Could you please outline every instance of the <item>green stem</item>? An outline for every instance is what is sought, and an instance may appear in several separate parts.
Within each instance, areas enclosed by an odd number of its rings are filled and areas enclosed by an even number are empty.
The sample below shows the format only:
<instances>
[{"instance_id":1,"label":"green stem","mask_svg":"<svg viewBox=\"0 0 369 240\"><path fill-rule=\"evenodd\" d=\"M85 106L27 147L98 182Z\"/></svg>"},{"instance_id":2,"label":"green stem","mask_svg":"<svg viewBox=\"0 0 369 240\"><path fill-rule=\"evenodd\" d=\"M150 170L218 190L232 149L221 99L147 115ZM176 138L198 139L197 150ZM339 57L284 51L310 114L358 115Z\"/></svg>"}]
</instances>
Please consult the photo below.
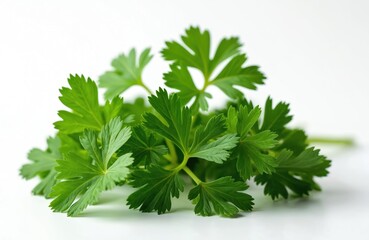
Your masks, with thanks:
<instances>
[{"instance_id":1,"label":"green stem","mask_svg":"<svg viewBox=\"0 0 369 240\"><path fill-rule=\"evenodd\" d=\"M139 85L145 89L149 95L153 95L152 91L147 87L148 86L141 81L143 80L140 80L139 83Z\"/></svg>"},{"instance_id":2,"label":"green stem","mask_svg":"<svg viewBox=\"0 0 369 240\"><path fill-rule=\"evenodd\" d=\"M354 144L354 140L350 138L332 138L318 137L315 137L307 139L307 143L310 144L329 144L351 146L355 145Z\"/></svg>"},{"instance_id":3,"label":"green stem","mask_svg":"<svg viewBox=\"0 0 369 240\"><path fill-rule=\"evenodd\" d=\"M196 184L199 185L202 181L189 169L186 165L183 169L191 178L192 179L193 179Z\"/></svg>"},{"instance_id":4,"label":"green stem","mask_svg":"<svg viewBox=\"0 0 369 240\"><path fill-rule=\"evenodd\" d=\"M189 156L186 154L184 154L184 156L183 160L180 165L173 169L173 171L178 172L182 170L183 170L194 180L197 185L201 183L202 181L189 169L186 165L189 159Z\"/></svg>"},{"instance_id":5,"label":"green stem","mask_svg":"<svg viewBox=\"0 0 369 240\"><path fill-rule=\"evenodd\" d=\"M168 154L167 154L163 156L167 161L172 162L173 162L171 156Z\"/></svg>"},{"instance_id":6,"label":"green stem","mask_svg":"<svg viewBox=\"0 0 369 240\"><path fill-rule=\"evenodd\" d=\"M173 171L177 171L178 172L184 168L185 168L187 163L189 159L188 155L186 154L184 154L183 160L180 165L178 165L175 169L174 167Z\"/></svg>"},{"instance_id":7,"label":"green stem","mask_svg":"<svg viewBox=\"0 0 369 240\"><path fill-rule=\"evenodd\" d=\"M167 147L168 145L169 155L171 160L170 161L174 163L177 163L178 159L175 148L174 144L170 140L166 138L165 140Z\"/></svg>"}]
</instances>

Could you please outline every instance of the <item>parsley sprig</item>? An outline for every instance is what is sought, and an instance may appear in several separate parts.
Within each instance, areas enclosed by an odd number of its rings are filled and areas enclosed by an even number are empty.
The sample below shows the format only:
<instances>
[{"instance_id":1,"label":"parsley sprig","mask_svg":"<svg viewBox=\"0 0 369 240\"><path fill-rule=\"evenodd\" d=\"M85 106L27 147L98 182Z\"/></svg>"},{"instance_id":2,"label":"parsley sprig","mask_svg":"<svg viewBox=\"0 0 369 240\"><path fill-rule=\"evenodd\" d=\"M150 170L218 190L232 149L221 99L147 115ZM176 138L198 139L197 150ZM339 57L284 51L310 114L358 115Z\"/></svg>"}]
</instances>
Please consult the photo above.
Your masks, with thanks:
<instances>
[{"instance_id":1,"label":"parsley sprig","mask_svg":"<svg viewBox=\"0 0 369 240\"><path fill-rule=\"evenodd\" d=\"M292 117L288 103L281 102L274 104L271 98L267 98L264 106L258 106L245 97L246 90L256 90L266 79L259 67L246 65L247 57L242 51L242 45L237 37L224 38L217 45L212 55L210 32L196 27L189 27L179 41L167 41L161 53L164 59L169 61L169 71L162 76L168 89L159 88L154 94L146 85L141 75L153 56L148 47L139 54L132 48L128 54L121 54L112 61L112 69L101 75L97 85L95 81L80 75L70 75L68 80L69 86L61 89L60 100L67 109L59 111L60 120L54 123L57 132L54 137L48 138L46 150L32 149L28 156L30 162L22 166L20 173L26 179L40 177L40 183L34 188L33 193L52 199L50 206L54 211L65 212L70 216L77 216L89 205L96 203L101 193L123 183L135 189L127 198L129 208L147 212L156 211L159 215L171 210L173 198L177 198L189 187L188 199L192 201L195 213L203 216L216 215L231 217L242 211L251 211L254 204L252 196L247 193L249 180L264 186L264 193L273 199L308 195L314 190L321 190L315 178L327 176L331 162L314 147L310 146L311 141L303 130L288 127ZM209 111L210 86L218 87L230 101L221 109ZM139 97L132 102L124 102L122 96L131 86L140 86L148 92L148 101ZM197 88L190 69L198 69L202 74L204 83L202 88ZM105 104L99 100L98 86L105 89Z\"/></svg>"}]
</instances>

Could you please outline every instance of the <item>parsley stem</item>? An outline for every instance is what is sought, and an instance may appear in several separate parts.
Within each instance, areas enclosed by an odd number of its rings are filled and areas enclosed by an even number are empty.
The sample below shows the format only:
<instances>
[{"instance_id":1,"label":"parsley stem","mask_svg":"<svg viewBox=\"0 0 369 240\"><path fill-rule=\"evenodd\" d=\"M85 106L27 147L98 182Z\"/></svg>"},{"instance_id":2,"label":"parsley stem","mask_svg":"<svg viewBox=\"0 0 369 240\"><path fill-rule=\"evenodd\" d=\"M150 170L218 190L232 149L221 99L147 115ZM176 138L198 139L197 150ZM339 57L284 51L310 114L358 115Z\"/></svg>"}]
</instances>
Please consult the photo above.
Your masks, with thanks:
<instances>
[{"instance_id":1,"label":"parsley stem","mask_svg":"<svg viewBox=\"0 0 369 240\"><path fill-rule=\"evenodd\" d=\"M186 154L184 154L183 160L180 165L179 165L172 171L180 172L178 171L183 170L193 179L197 185L201 183L202 181L189 169L186 165L189 159L189 156Z\"/></svg>"},{"instance_id":2,"label":"parsley stem","mask_svg":"<svg viewBox=\"0 0 369 240\"><path fill-rule=\"evenodd\" d=\"M182 169L192 178L190 179L194 180L194 181L198 186L202 181L190 170L192 169L190 169L186 166Z\"/></svg>"},{"instance_id":3,"label":"parsley stem","mask_svg":"<svg viewBox=\"0 0 369 240\"><path fill-rule=\"evenodd\" d=\"M315 137L311 137L313 138L309 138L307 141L308 144L335 144L349 146L353 146L354 144L354 140L350 138L333 138Z\"/></svg>"},{"instance_id":4,"label":"parsley stem","mask_svg":"<svg viewBox=\"0 0 369 240\"><path fill-rule=\"evenodd\" d=\"M188 161L189 157L188 158L187 154L184 154L183 161L173 170L179 172L181 170L185 167L186 167L186 165Z\"/></svg>"},{"instance_id":5,"label":"parsley stem","mask_svg":"<svg viewBox=\"0 0 369 240\"><path fill-rule=\"evenodd\" d=\"M153 95L152 91L150 90L146 84L141 81L143 80L139 80L139 85L144 88L149 95Z\"/></svg>"},{"instance_id":6,"label":"parsley stem","mask_svg":"<svg viewBox=\"0 0 369 240\"><path fill-rule=\"evenodd\" d=\"M168 146L169 153L170 157L170 161L174 163L177 163L178 159L175 148L174 144L169 139L165 138L166 145Z\"/></svg>"}]
</instances>

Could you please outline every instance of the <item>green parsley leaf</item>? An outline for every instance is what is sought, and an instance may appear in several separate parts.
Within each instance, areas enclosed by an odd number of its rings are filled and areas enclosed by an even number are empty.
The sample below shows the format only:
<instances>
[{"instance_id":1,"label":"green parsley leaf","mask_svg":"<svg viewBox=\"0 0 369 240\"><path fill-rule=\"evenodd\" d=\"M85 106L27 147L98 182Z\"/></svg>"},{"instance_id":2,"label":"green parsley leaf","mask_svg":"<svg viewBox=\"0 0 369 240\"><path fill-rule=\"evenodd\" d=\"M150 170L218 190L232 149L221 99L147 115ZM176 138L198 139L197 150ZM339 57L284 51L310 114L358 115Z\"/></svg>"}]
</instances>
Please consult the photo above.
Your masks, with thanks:
<instances>
[{"instance_id":1,"label":"green parsley leaf","mask_svg":"<svg viewBox=\"0 0 369 240\"><path fill-rule=\"evenodd\" d=\"M166 81L166 85L171 88L173 88L179 90L178 95L184 103L188 103L194 96L196 96L202 92L196 87L196 86L190 73L188 69L185 65L177 64L171 64L170 67L171 71L167 73L166 74L165 72L163 77Z\"/></svg>"},{"instance_id":2,"label":"green parsley leaf","mask_svg":"<svg viewBox=\"0 0 369 240\"><path fill-rule=\"evenodd\" d=\"M242 142L239 146L239 155L237 163L237 168L241 175L245 179L249 179L251 173L251 162L255 167L258 173L269 173L273 172L277 164L274 158L267 153L265 151L274 147L276 143L276 139L277 135L269 131L265 131L249 137Z\"/></svg>"},{"instance_id":3,"label":"green parsley leaf","mask_svg":"<svg viewBox=\"0 0 369 240\"><path fill-rule=\"evenodd\" d=\"M298 154L304 151L308 145L307 142L307 138L308 138L306 134L303 130L299 129L285 129L279 136L281 141L282 141L274 150L279 150L287 149L292 151L296 154Z\"/></svg>"},{"instance_id":4,"label":"green parsley leaf","mask_svg":"<svg viewBox=\"0 0 369 240\"><path fill-rule=\"evenodd\" d=\"M136 57L136 49L131 49L128 55L120 55L112 61L112 66L115 70L105 72L99 79L99 86L106 89L105 95L104 95L106 99L111 99L121 94L134 85L138 85L144 87L142 80L142 74L143 70L153 57L150 53L150 49L146 48L140 55L138 59Z\"/></svg>"},{"instance_id":5,"label":"green parsley leaf","mask_svg":"<svg viewBox=\"0 0 369 240\"><path fill-rule=\"evenodd\" d=\"M115 97L110 101L106 101L105 105L102 107L101 108L102 115L104 120L104 123L108 123L108 122L118 116L122 116L123 115L124 107L123 99L119 97ZM123 121L126 122L127 120L127 118L121 118L125 120Z\"/></svg>"},{"instance_id":6,"label":"green parsley leaf","mask_svg":"<svg viewBox=\"0 0 369 240\"><path fill-rule=\"evenodd\" d=\"M239 210L249 211L252 210L253 202L253 198L249 195L241 191L247 190L247 185L243 182L236 182L230 177L223 177L211 182L201 183L194 188L189 192L188 198L196 203L195 209L195 213L204 216L209 216L215 214L227 217L232 217L238 214Z\"/></svg>"},{"instance_id":7,"label":"green parsley leaf","mask_svg":"<svg viewBox=\"0 0 369 240\"><path fill-rule=\"evenodd\" d=\"M279 134L285 129L285 125L291 121L292 117L289 113L290 109L289 108L289 104L283 102L279 102L273 109L273 104L272 100L269 96L268 98L265 105L263 123L261 127L261 130L269 130Z\"/></svg>"},{"instance_id":8,"label":"green parsley leaf","mask_svg":"<svg viewBox=\"0 0 369 240\"><path fill-rule=\"evenodd\" d=\"M62 158L59 149L61 145L61 140L57 137L51 138L51 137L47 139L47 143L48 147L45 151L37 148L32 149L28 155L28 159L33 162L28 164L23 165L20 170L20 174L27 180L39 176L41 180L32 191L33 194L38 195L42 195L48 198L52 188L56 182L56 176L57 172L55 171L56 161Z\"/></svg>"},{"instance_id":9,"label":"green parsley leaf","mask_svg":"<svg viewBox=\"0 0 369 240\"><path fill-rule=\"evenodd\" d=\"M166 42L166 48L162 49L162 54L165 60L173 61L174 63L170 66L171 71L163 75L167 86L179 90L179 94L183 99L184 104L188 103L191 99L195 97L193 106L195 110L201 109L206 111L208 107L206 98L211 98L211 95L205 91L208 86L212 85L216 86L233 99L243 97L242 91L237 90L234 86L238 86L250 89L256 89L256 85L264 83L265 76L259 70L257 66L243 67L247 59L245 54L239 54L241 45L236 37L222 39L217 48L213 57L210 56L210 33L206 30L202 32L198 27L189 27L182 38L184 45L174 41ZM204 77L205 81L204 85L202 89L197 89L189 72L188 67L192 67L201 71ZM228 60L229 61L216 77L211 76L215 69L223 62Z\"/></svg>"},{"instance_id":10,"label":"green parsley leaf","mask_svg":"<svg viewBox=\"0 0 369 240\"><path fill-rule=\"evenodd\" d=\"M151 164L158 164L168 152L167 146L162 145L162 141L161 141L152 133L146 133L142 126L137 126L132 129L132 136L127 142L124 146L123 151L126 152L132 152L132 156L134 159L134 165L138 165L142 163L147 166Z\"/></svg>"},{"instance_id":11,"label":"green parsley leaf","mask_svg":"<svg viewBox=\"0 0 369 240\"><path fill-rule=\"evenodd\" d=\"M191 133L192 117L190 109L181 105L179 97L176 94L168 95L167 90L159 89L156 96L149 97L149 101L153 107L160 115L162 119L160 119L152 113L148 113L143 116L145 120L144 125L151 130L172 141L183 153L189 157L196 157L215 162L221 163L227 159L229 155L228 151L236 146L238 138L233 134L229 134L221 137L213 141L209 141L216 138L226 130L225 125L225 120L220 116L216 116L209 120L208 124L204 127L198 128L195 133L194 139L191 144L189 137Z\"/></svg>"},{"instance_id":12,"label":"green parsley leaf","mask_svg":"<svg viewBox=\"0 0 369 240\"><path fill-rule=\"evenodd\" d=\"M187 104L194 97L196 97L191 107L193 113L197 113L199 109L206 110L208 109L208 104L206 98L212 98L211 94L207 92L199 90L195 85L192 77L186 66L179 64L175 63L170 65L170 72L164 74L163 78L166 82L166 86L179 90L177 94L180 97L183 104Z\"/></svg>"},{"instance_id":13,"label":"green parsley leaf","mask_svg":"<svg viewBox=\"0 0 369 240\"><path fill-rule=\"evenodd\" d=\"M265 76L259 70L259 66L253 66L243 67L244 63L246 62L247 58L245 54L240 54L242 55L235 56L224 68L210 83L214 85L221 89L225 94L234 99L243 97L243 93L233 86L238 86L243 87L249 89L256 90L257 86L264 84Z\"/></svg>"},{"instance_id":14,"label":"green parsley leaf","mask_svg":"<svg viewBox=\"0 0 369 240\"><path fill-rule=\"evenodd\" d=\"M330 166L330 161L326 159L326 157L319 154L319 150L315 150L314 148L309 148L296 156L294 156L292 151L286 150L281 151L281 152L277 158L278 166L273 174L264 174L256 176L255 180L257 184L265 185L264 193L271 196L273 200L281 196L288 199L288 193L287 188L291 190L299 196L309 195L309 191L316 189L315 183L310 180L315 176L322 177L328 174L327 168Z\"/></svg>"},{"instance_id":15,"label":"green parsley leaf","mask_svg":"<svg viewBox=\"0 0 369 240\"><path fill-rule=\"evenodd\" d=\"M133 172L130 177L131 181L131 185L136 188L140 188L129 196L127 200L127 204L131 208L139 209L140 211L145 212L157 211L159 215L171 210L171 198L175 197L178 198L180 193L184 191L184 183L182 178L178 175L178 171L169 171L162 168L158 166L153 165L146 169L139 169Z\"/></svg>"},{"instance_id":16,"label":"green parsley leaf","mask_svg":"<svg viewBox=\"0 0 369 240\"><path fill-rule=\"evenodd\" d=\"M179 43L174 41L170 42L166 42L166 48L162 49L162 54L165 60L173 61L184 64L185 66L192 67L199 69L205 76L209 76L215 69L219 64L231 57L239 53L239 49L241 45L238 38L235 37L222 39L222 40L218 46L215 55L211 60L210 55L210 33L206 30L201 32L200 28L196 27L191 27L185 30L185 35L181 37L183 42L186 45L184 46ZM190 49L190 51L186 49Z\"/></svg>"},{"instance_id":17,"label":"green parsley leaf","mask_svg":"<svg viewBox=\"0 0 369 240\"><path fill-rule=\"evenodd\" d=\"M169 95L167 91L160 88L157 92L157 96L150 96L149 101L153 108L160 114L161 118L160 119L152 113L146 113L144 116L144 126L153 131L170 140L180 148L182 152L186 152L189 148L189 138L191 129L192 117L190 110L186 107L182 107L179 97L176 95Z\"/></svg>"},{"instance_id":18,"label":"green parsley leaf","mask_svg":"<svg viewBox=\"0 0 369 240\"><path fill-rule=\"evenodd\" d=\"M100 113L100 105L99 107L97 88L96 84L89 78L86 80L82 74L82 76L74 75L76 76L70 75L68 81L71 88L67 88L63 87L59 92L63 95L58 99L66 106L72 110L72 112L64 111L66 110L59 111L58 115L64 120L53 123L57 129L67 134L81 132L85 129L90 129L99 131L103 124L103 119Z\"/></svg>"},{"instance_id":19,"label":"green parsley leaf","mask_svg":"<svg viewBox=\"0 0 369 240\"><path fill-rule=\"evenodd\" d=\"M268 130L257 133L253 133L252 129L258 122L261 112L261 108L257 107L250 110L245 106L240 106L238 112L232 107L229 108L227 118L227 124L229 131L237 133L240 138L239 143L233 154L237 159L236 167L241 177L245 180L249 179L253 174L253 167L255 167L258 173L272 173L277 165L277 163L273 157L268 154L267 150L273 148L277 143L276 138L279 136Z\"/></svg>"},{"instance_id":20,"label":"green parsley leaf","mask_svg":"<svg viewBox=\"0 0 369 240\"><path fill-rule=\"evenodd\" d=\"M63 95L58 99L67 107L71 109L71 111L60 110L57 114L63 119L54 123L55 128L65 134L70 134L83 132L84 129L89 129L97 131L100 131L103 125L107 123L115 117L120 115L123 106L121 98L114 98L111 102L107 101L104 107L100 107L99 104L97 88L96 83L89 78L86 80L84 76L70 75L68 81L71 88L67 88L63 87L59 92Z\"/></svg>"},{"instance_id":21,"label":"green parsley leaf","mask_svg":"<svg viewBox=\"0 0 369 240\"><path fill-rule=\"evenodd\" d=\"M285 156L277 160L279 161L278 170L283 171L289 171L294 173L305 174L310 174L316 176L326 176L328 173L327 169L330 165L330 161L324 156L319 154L320 150L316 150L312 147L305 150L297 156L292 157L292 152L287 150L283 152ZM291 157L286 157L288 156L287 151Z\"/></svg>"},{"instance_id":22,"label":"green parsley leaf","mask_svg":"<svg viewBox=\"0 0 369 240\"><path fill-rule=\"evenodd\" d=\"M190 157L195 157L203 159L220 164L227 160L230 154L229 151L235 147L238 141L237 142L238 139L235 134L228 134L226 135L221 137L215 140L205 144L205 143L201 145L196 145L195 149L194 147L191 151Z\"/></svg>"},{"instance_id":23,"label":"green parsley leaf","mask_svg":"<svg viewBox=\"0 0 369 240\"><path fill-rule=\"evenodd\" d=\"M65 156L63 155L70 153L68 152L73 152L80 155L82 157L87 157L88 155L87 151L84 149L80 142L80 134L71 134L67 135L59 132L57 135L57 136L61 141L61 145L59 149L61 156ZM63 157L59 158L62 159L62 158Z\"/></svg>"},{"instance_id":24,"label":"green parsley leaf","mask_svg":"<svg viewBox=\"0 0 369 240\"><path fill-rule=\"evenodd\" d=\"M58 177L61 181L54 186L50 196L55 198L50 205L54 211L67 212L69 216L75 216L82 212L88 205L96 202L100 193L105 190L113 188L116 182L119 182L125 179L129 172L128 167L133 161L129 153L121 156L116 159L113 156L118 149L128 140L131 134L130 129L126 127L122 128L123 122L118 118L114 118L109 124L105 125L101 131L101 147L99 146L98 139L99 134L91 130L85 130L80 140L82 145L89 155L89 158L84 158L77 154L72 152L66 155L64 159L57 161L58 165L56 169L58 172Z\"/></svg>"}]
</instances>

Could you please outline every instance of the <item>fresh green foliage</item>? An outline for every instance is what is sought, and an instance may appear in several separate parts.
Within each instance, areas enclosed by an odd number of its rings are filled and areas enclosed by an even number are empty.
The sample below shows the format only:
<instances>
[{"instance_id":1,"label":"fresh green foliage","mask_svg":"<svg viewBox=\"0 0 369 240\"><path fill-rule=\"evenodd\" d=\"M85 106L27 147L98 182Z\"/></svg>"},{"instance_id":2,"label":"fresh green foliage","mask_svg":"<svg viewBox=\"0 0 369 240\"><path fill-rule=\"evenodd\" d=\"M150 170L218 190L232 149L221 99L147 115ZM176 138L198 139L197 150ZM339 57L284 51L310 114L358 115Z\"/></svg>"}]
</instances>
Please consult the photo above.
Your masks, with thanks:
<instances>
[{"instance_id":1,"label":"fresh green foliage","mask_svg":"<svg viewBox=\"0 0 369 240\"><path fill-rule=\"evenodd\" d=\"M159 166L153 165L145 170L141 169L134 171L131 176L132 180L131 183L134 188L141 188L129 196L127 200L127 204L132 208L139 208L141 212L146 212L157 211L159 215L171 209L171 198L174 197L178 198L180 193L184 191L184 182L182 178L178 175L178 170L174 170L168 171Z\"/></svg>"},{"instance_id":2,"label":"fresh green foliage","mask_svg":"<svg viewBox=\"0 0 369 240\"><path fill-rule=\"evenodd\" d=\"M241 137L238 145L233 154L238 157L237 158L236 168L242 178L246 180L254 175L253 168L255 168L257 172L271 174L277 165L274 157L268 154L268 150L273 148L277 143L276 139L278 135L268 130L266 130L256 133L252 129L257 123L261 113L261 109L257 106L249 111L247 106L241 105L237 113L234 107L229 107L227 118L229 131L235 132Z\"/></svg>"},{"instance_id":3,"label":"fresh green foliage","mask_svg":"<svg viewBox=\"0 0 369 240\"><path fill-rule=\"evenodd\" d=\"M142 74L143 70L147 64L151 61L153 55L150 54L150 49L146 48L140 55L138 60L137 58L135 49L131 49L127 56L123 54L114 59L111 64L114 69L113 71L108 71L101 76L99 81L102 88L106 88L105 97L107 99L111 99L123 93L128 89L133 86L137 85L146 88L142 81Z\"/></svg>"},{"instance_id":4,"label":"fresh green foliage","mask_svg":"<svg viewBox=\"0 0 369 240\"><path fill-rule=\"evenodd\" d=\"M84 129L90 129L98 131L101 129L104 124L120 114L123 104L122 100L118 98L113 99L111 102L107 101L103 109L99 106L98 93L96 83L89 78L86 80L84 76L70 75L68 81L71 88L67 88L63 87L59 92L63 95L58 99L67 107L71 109L70 112L62 110L57 113L63 119L54 123L55 128L61 132L67 134L79 133L84 131Z\"/></svg>"},{"instance_id":5,"label":"fresh green foliage","mask_svg":"<svg viewBox=\"0 0 369 240\"><path fill-rule=\"evenodd\" d=\"M208 110L208 104L206 98L211 98L211 94L205 91L210 84L216 86L231 98L235 99L243 97L243 93L233 86L238 86L250 89L256 89L256 86L264 83L265 78L257 66L244 66L247 59L246 55L240 53L241 45L237 37L225 38L221 40L216 49L215 54L211 57L211 47L210 34L207 30L202 31L197 27L190 27L182 37L183 45L175 41L166 42L166 48L162 49L162 54L165 59L173 62L170 67L171 71L163 75L167 86L179 90L179 94L184 104L188 103L192 98L196 98L193 104L195 111L199 108L203 110ZM202 72L204 79L204 85L202 89L197 88L191 75L188 68L195 68ZM213 76L214 71L222 62L228 62L217 75Z\"/></svg>"},{"instance_id":6,"label":"fresh green foliage","mask_svg":"<svg viewBox=\"0 0 369 240\"><path fill-rule=\"evenodd\" d=\"M281 142L274 150L278 150L287 149L292 151L296 154L298 154L305 150L308 145L307 142L307 136L303 130L299 129L286 129L279 135Z\"/></svg>"},{"instance_id":7,"label":"fresh green foliage","mask_svg":"<svg viewBox=\"0 0 369 240\"><path fill-rule=\"evenodd\" d=\"M89 129L100 130L103 124L103 119L100 110L98 99L98 92L96 84L92 80L88 78L87 80L82 76L74 75L76 76L70 75L68 81L71 88L67 88L63 87L59 92L63 95L58 99L66 106L72 110L70 112L63 110L59 111L58 114L63 120L55 123L55 128L67 134L81 132L87 128Z\"/></svg>"},{"instance_id":8,"label":"fresh green foliage","mask_svg":"<svg viewBox=\"0 0 369 240\"><path fill-rule=\"evenodd\" d=\"M204 183L199 184L189 192L188 198L196 203L195 213L205 216L209 216L215 214L223 216L230 217L234 216L239 213L239 209L246 211L252 210L253 198L249 195L242 192L247 189L247 185L243 182L236 182L230 177L223 177L216 180L210 182Z\"/></svg>"},{"instance_id":9,"label":"fresh green foliage","mask_svg":"<svg viewBox=\"0 0 369 240\"><path fill-rule=\"evenodd\" d=\"M133 153L132 157L134 158L134 165L138 165L141 163L147 166L151 165L153 163L158 163L163 159L166 154L168 154L168 150L166 146L162 144L158 138L152 133L148 133L142 126L139 126L132 129L132 136L122 150L124 152L131 152Z\"/></svg>"},{"instance_id":10,"label":"fresh green foliage","mask_svg":"<svg viewBox=\"0 0 369 240\"><path fill-rule=\"evenodd\" d=\"M306 133L301 129L293 129L288 126L292 118L288 104L283 102L273 104L272 98L268 97L263 108L244 98L245 89L255 90L258 86L264 84L265 77L258 66L246 66L247 57L242 51L242 45L237 37L223 38L216 47L212 49L210 33L197 27L189 27L181 38L181 42L167 41L161 53L165 60L170 61L169 71L163 74L164 84L172 90L160 88L153 94L142 79L143 71L153 57L148 47L138 55L134 48L127 54L120 55L112 61L112 69L99 77L99 87L105 89L105 102L100 101L96 82L81 75L70 75L68 80L69 86L61 89L60 101L67 109L59 111L60 120L54 123L57 132L54 138L48 138L46 150L32 149L28 156L30 162L22 166L20 173L26 180L39 176L40 182L31 192L52 199L50 206L54 211L65 212L69 216L78 216L90 205L97 203L101 193L116 186L127 185L134 189L127 199L129 209L138 209L143 212L156 212L160 215L171 210L173 201L189 189L188 198L195 205L194 210L197 215L208 216L215 215L234 217L245 211L251 211L254 204L252 196L246 193L248 186L246 181L254 181L264 187L264 193L273 199L286 198L292 193L298 196L308 195L313 190L321 190L315 178L327 176L330 161L315 148L309 145ZM212 96L210 86L216 86L231 101L219 110L209 111L209 101ZM122 95L132 86L139 86L148 92L148 98L137 97L131 101L123 101ZM201 72L204 82L203 87L198 89L193 76L193 70Z\"/></svg>"},{"instance_id":11,"label":"fresh green foliage","mask_svg":"<svg viewBox=\"0 0 369 240\"><path fill-rule=\"evenodd\" d=\"M218 163L221 163L227 159L229 155L228 150L234 148L238 139L234 134L228 134L218 138L226 130L225 126L225 122L221 116L216 116L210 119L206 126L198 128L195 132L193 140L190 141L191 126L193 126L191 112L187 107L181 107L180 98L175 94L169 96L166 90L159 89L156 96L149 97L149 101L153 107L160 115L163 120L151 113L147 113L144 117L145 121L144 126L172 141L182 152L186 158L195 157ZM210 140L214 139L218 139L210 142Z\"/></svg>"},{"instance_id":12,"label":"fresh green foliage","mask_svg":"<svg viewBox=\"0 0 369 240\"><path fill-rule=\"evenodd\" d=\"M319 154L319 150L315 150L314 148L308 148L298 155L294 156L293 152L289 150L282 150L277 158L278 165L275 172L269 175L265 174L256 176L255 181L259 184L265 185L264 193L269 195L274 199L280 196L287 198L289 194L288 195L287 187L299 196L308 195L310 191L314 189L316 183L312 181L312 177L317 176L322 177L328 174L327 168L330 166L330 162L323 156Z\"/></svg>"},{"instance_id":13,"label":"fresh green foliage","mask_svg":"<svg viewBox=\"0 0 369 240\"><path fill-rule=\"evenodd\" d=\"M103 126L100 134L101 138L101 147L98 142L99 134L91 130L85 130L80 140L83 147L88 153L89 156L86 158L82 157L75 153L71 152L65 156L63 160L58 160L58 165L55 169L59 172L56 178L60 180L54 187L50 195L51 197L55 198L50 205L53 210L62 212L66 212L71 216L77 215L89 205L96 202L100 193L105 190L113 188L117 182L124 181L129 172L128 167L133 161L129 153L123 155L118 158L114 157L115 152L128 140L131 134L129 127L122 128L123 123L119 118L115 118L108 124Z\"/></svg>"},{"instance_id":14,"label":"fresh green foliage","mask_svg":"<svg viewBox=\"0 0 369 240\"><path fill-rule=\"evenodd\" d=\"M57 137L51 138L50 136L47 140L48 149L44 151L40 149L36 148L32 149L28 154L28 159L33 163L23 165L20 170L20 174L27 180L39 176L41 179L40 183L32 190L33 194L38 195L43 195L48 198L52 188L56 182L56 175L57 173L55 169L56 161L62 158L59 149L61 146L61 140Z\"/></svg>"},{"instance_id":15,"label":"fresh green foliage","mask_svg":"<svg viewBox=\"0 0 369 240\"><path fill-rule=\"evenodd\" d=\"M263 123L261 127L261 130L270 130L279 134L285 129L285 125L291 121L292 120L292 116L288 115L290 110L289 109L289 105L283 102L278 103L273 109L273 105L272 100L269 96L268 98L265 105Z\"/></svg>"}]
</instances>

